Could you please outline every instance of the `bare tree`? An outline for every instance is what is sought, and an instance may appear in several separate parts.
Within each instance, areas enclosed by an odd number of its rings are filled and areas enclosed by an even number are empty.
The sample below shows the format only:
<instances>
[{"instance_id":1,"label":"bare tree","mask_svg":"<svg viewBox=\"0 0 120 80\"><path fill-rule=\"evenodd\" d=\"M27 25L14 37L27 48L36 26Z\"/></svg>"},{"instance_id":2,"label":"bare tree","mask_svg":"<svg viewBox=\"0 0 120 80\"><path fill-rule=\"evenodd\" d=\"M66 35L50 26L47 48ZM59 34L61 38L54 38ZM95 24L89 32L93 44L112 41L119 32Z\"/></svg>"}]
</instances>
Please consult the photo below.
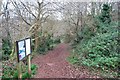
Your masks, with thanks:
<instances>
[{"instance_id":1,"label":"bare tree","mask_svg":"<svg viewBox=\"0 0 120 80\"><path fill-rule=\"evenodd\" d=\"M2 0L0 0L0 17L3 13L1 10L2 4Z\"/></svg>"},{"instance_id":2,"label":"bare tree","mask_svg":"<svg viewBox=\"0 0 120 80\"><path fill-rule=\"evenodd\" d=\"M81 29L83 25L83 18L84 14L83 16L84 12L85 14L86 16L87 12L85 13L86 10L87 11L86 5L88 5L86 3L82 2L83 3L79 2L71 2L73 3L70 2L66 4L65 4L64 8L64 12L63 13L65 22L66 22L71 26L72 26L71 30L69 31L73 31L73 34L74 32L77 37L78 35L78 33Z\"/></svg>"},{"instance_id":3,"label":"bare tree","mask_svg":"<svg viewBox=\"0 0 120 80\"><path fill-rule=\"evenodd\" d=\"M31 32L31 34L35 36L35 40L34 38L35 42L35 51L37 49L39 41L39 35L38 34L40 30L42 33L42 25L46 20L49 16L50 13L48 5L50 4L50 2L46 2L43 0L41 2L37 1L34 2L37 2L32 4L28 2L25 2L27 3L20 1L19 3L13 0L12 0L12 4L13 4L15 8L17 13L20 17L27 25L31 26L29 30L27 31ZM23 10L25 11L25 13L28 13L31 17L32 21L29 21L28 18L29 17L27 17L23 15L22 15ZM21 7L22 8L24 9L22 10Z\"/></svg>"},{"instance_id":4,"label":"bare tree","mask_svg":"<svg viewBox=\"0 0 120 80\"><path fill-rule=\"evenodd\" d=\"M7 39L11 41L9 42L12 42L10 33L10 29L8 28L10 28L9 24L11 23L9 23L10 17L10 12L8 7L10 2L8 1L10 0L7 0L6 4L3 5L3 13L4 13L2 17L2 19L4 22L5 23L1 26L5 29Z\"/></svg>"}]
</instances>

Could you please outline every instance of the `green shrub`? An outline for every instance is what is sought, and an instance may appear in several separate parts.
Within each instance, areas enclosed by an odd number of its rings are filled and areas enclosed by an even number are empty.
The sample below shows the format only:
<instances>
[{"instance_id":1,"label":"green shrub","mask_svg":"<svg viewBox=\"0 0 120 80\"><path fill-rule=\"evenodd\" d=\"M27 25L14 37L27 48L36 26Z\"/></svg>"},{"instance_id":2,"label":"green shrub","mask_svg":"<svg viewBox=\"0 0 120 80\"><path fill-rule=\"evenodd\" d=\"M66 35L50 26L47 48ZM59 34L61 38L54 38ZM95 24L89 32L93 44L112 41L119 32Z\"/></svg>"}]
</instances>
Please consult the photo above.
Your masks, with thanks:
<instances>
[{"instance_id":1,"label":"green shrub","mask_svg":"<svg viewBox=\"0 0 120 80\"><path fill-rule=\"evenodd\" d=\"M79 60L77 56L71 56L66 59L71 63L77 65L75 64L79 64Z\"/></svg>"},{"instance_id":2,"label":"green shrub","mask_svg":"<svg viewBox=\"0 0 120 80\"><path fill-rule=\"evenodd\" d=\"M83 62L82 63L88 66L93 66L103 68L101 67L114 68L118 68L115 66L118 66L118 61L119 63L118 59L119 55L117 51L117 40L113 39L115 38L116 35L117 37L117 32L116 32L112 34L105 33L103 34L99 34L91 39L91 40L88 41L84 48L81 48L82 51L84 55L80 57L84 57L83 60Z\"/></svg>"},{"instance_id":3,"label":"green shrub","mask_svg":"<svg viewBox=\"0 0 120 80\"><path fill-rule=\"evenodd\" d=\"M9 66L7 65L3 67L2 79L5 80L11 78L17 79L18 77L18 72L17 67L13 66ZM34 64L32 64L31 67L31 76L28 72L28 66L24 65L24 67L21 67L25 69L23 70L22 71L22 78L23 80L27 78L31 78L32 76L36 74L37 70L37 66Z\"/></svg>"},{"instance_id":4,"label":"green shrub","mask_svg":"<svg viewBox=\"0 0 120 80\"><path fill-rule=\"evenodd\" d=\"M46 52L53 49L56 45L56 44L60 43L60 39L59 38L55 39L53 39L52 35L48 34L45 38L45 36L41 36L41 38L39 42L39 45L37 49L37 52L41 54L45 54L45 52Z\"/></svg>"},{"instance_id":5,"label":"green shrub","mask_svg":"<svg viewBox=\"0 0 120 80\"><path fill-rule=\"evenodd\" d=\"M28 71L22 74L22 76L23 80L27 78L31 78L31 76L28 72Z\"/></svg>"},{"instance_id":6,"label":"green shrub","mask_svg":"<svg viewBox=\"0 0 120 80\"><path fill-rule=\"evenodd\" d=\"M106 23L104 24L109 24L111 22L111 18L110 11L111 9L109 5L107 4L103 4L103 7L101 12L101 16L99 16L101 22Z\"/></svg>"},{"instance_id":7,"label":"green shrub","mask_svg":"<svg viewBox=\"0 0 120 80\"><path fill-rule=\"evenodd\" d=\"M12 51L12 46L11 48L12 45L9 39L8 38L4 38L3 40L2 38L2 54L3 52L2 57L3 60L8 60L9 59L9 55L10 55Z\"/></svg>"},{"instance_id":8,"label":"green shrub","mask_svg":"<svg viewBox=\"0 0 120 80\"><path fill-rule=\"evenodd\" d=\"M18 70L14 71L13 78L18 78L18 71L16 71Z\"/></svg>"},{"instance_id":9,"label":"green shrub","mask_svg":"<svg viewBox=\"0 0 120 80\"><path fill-rule=\"evenodd\" d=\"M37 68L38 67L34 64L31 65L31 70L36 70Z\"/></svg>"}]
</instances>

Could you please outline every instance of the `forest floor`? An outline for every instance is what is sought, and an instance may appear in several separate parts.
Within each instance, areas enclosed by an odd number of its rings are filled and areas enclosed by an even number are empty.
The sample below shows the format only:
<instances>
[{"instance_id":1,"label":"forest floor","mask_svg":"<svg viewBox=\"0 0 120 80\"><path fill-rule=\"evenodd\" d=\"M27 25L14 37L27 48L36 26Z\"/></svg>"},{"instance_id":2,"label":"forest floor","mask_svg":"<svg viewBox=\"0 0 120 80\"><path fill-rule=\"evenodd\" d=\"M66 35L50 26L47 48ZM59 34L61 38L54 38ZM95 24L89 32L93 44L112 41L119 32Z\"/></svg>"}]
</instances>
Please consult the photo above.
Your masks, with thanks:
<instances>
[{"instance_id":1,"label":"forest floor","mask_svg":"<svg viewBox=\"0 0 120 80\"><path fill-rule=\"evenodd\" d=\"M70 49L71 49L69 45L64 43L62 43L60 44L51 51L50 51L45 55L37 55L32 59L32 63L37 65L38 67L37 74L33 77L38 78L98 78L100 77L96 75L98 74L94 75L96 74L93 75L88 68L87 68L83 66L79 66L79 68L72 65L66 60L67 58L70 54Z\"/></svg>"}]
</instances>

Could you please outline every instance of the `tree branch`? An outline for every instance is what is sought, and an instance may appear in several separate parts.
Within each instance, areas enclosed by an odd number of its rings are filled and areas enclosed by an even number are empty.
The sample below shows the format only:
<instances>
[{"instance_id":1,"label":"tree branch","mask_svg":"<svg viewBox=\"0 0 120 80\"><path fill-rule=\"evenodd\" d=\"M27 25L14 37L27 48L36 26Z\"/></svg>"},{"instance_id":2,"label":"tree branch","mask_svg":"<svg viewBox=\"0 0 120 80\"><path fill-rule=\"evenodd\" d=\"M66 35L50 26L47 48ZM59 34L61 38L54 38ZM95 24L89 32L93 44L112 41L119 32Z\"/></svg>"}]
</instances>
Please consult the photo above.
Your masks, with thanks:
<instances>
[{"instance_id":1,"label":"tree branch","mask_svg":"<svg viewBox=\"0 0 120 80\"><path fill-rule=\"evenodd\" d=\"M18 12L17 11L18 14L21 18L27 25L31 26L32 25L28 22L26 22L28 21L24 19L21 13L20 8L19 8L17 3L14 1L15 2L11 1L13 5L17 10Z\"/></svg>"},{"instance_id":2,"label":"tree branch","mask_svg":"<svg viewBox=\"0 0 120 80\"><path fill-rule=\"evenodd\" d=\"M37 18L36 15L34 15L32 11L29 9L28 8L22 1L21 3L28 12L35 18Z\"/></svg>"}]
</instances>

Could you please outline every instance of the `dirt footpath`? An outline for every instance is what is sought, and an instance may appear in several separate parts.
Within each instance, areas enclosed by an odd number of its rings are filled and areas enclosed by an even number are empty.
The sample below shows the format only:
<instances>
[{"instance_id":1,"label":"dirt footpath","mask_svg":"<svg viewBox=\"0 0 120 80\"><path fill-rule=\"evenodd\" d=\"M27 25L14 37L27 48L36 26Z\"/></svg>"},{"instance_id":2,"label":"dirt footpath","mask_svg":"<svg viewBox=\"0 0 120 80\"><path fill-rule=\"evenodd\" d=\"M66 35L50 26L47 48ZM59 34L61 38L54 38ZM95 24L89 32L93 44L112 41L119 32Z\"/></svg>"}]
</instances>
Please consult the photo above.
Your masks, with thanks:
<instances>
[{"instance_id":1,"label":"dirt footpath","mask_svg":"<svg viewBox=\"0 0 120 80\"><path fill-rule=\"evenodd\" d=\"M78 68L76 68L67 62L66 58L69 56L70 52L70 46L67 44L62 43L60 44L56 47L56 48L51 51L50 51L45 55L38 55L33 58L32 61L33 64L37 64L38 66L38 70L36 76L35 74L35 78L98 78L98 76L94 75L96 76L92 76L87 68L85 68L82 66Z\"/></svg>"}]
</instances>

